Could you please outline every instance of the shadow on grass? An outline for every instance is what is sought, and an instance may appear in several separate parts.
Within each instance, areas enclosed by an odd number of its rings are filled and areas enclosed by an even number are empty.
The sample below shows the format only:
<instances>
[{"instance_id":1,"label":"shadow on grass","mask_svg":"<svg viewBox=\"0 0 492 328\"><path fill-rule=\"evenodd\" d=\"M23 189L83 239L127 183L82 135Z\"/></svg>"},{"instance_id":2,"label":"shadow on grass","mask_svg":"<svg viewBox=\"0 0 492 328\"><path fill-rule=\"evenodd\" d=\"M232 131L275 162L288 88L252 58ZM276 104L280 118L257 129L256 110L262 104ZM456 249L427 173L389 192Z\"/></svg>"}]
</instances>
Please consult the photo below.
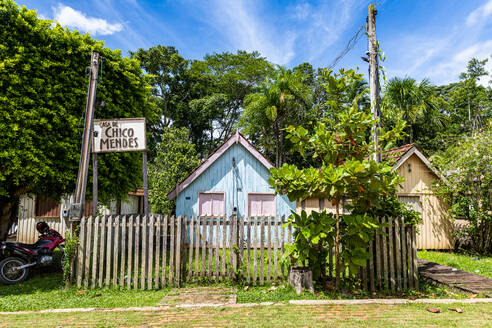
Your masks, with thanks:
<instances>
[{"instance_id":1,"label":"shadow on grass","mask_svg":"<svg viewBox=\"0 0 492 328\"><path fill-rule=\"evenodd\" d=\"M36 293L62 289L64 285L63 282L63 276L61 272L47 267L48 268L41 268L31 271L27 280L19 284L11 285L0 285L0 296L15 295L32 294Z\"/></svg>"}]
</instances>

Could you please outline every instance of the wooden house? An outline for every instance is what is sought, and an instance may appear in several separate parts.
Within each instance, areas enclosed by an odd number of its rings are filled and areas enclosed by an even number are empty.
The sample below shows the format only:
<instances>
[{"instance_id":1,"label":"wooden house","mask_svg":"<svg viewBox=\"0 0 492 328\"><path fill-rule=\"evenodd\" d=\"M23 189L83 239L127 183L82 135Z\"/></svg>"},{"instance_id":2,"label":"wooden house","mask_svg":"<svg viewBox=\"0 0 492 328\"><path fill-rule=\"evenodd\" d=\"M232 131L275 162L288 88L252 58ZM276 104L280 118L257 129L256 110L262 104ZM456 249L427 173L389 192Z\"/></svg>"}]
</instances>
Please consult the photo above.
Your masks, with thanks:
<instances>
[{"instance_id":1,"label":"wooden house","mask_svg":"<svg viewBox=\"0 0 492 328\"><path fill-rule=\"evenodd\" d=\"M70 201L69 197L63 197L60 201L40 196L27 194L21 196L20 200L17 223L12 228L12 233L16 233L16 240L25 243L34 243L37 239L39 235L35 228L37 222L44 221L52 228L64 235L66 230L67 225L66 218L63 217L62 213L64 209L68 209ZM138 190L129 193L126 199L120 202L112 201L109 207L103 206L98 206L101 215L120 214L139 214L143 213L143 190ZM84 209L84 216L88 216L92 215L92 201L88 201Z\"/></svg>"},{"instance_id":2,"label":"wooden house","mask_svg":"<svg viewBox=\"0 0 492 328\"><path fill-rule=\"evenodd\" d=\"M233 214L246 217L257 216L289 216L296 208L295 202L290 202L286 196L275 195L274 191L267 182L270 175L269 171L273 166L247 139L237 131L212 153L168 195L168 199L177 199L176 210L176 216L224 216L229 217Z\"/></svg>"},{"instance_id":3,"label":"wooden house","mask_svg":"<svg viewBox=\"0 0 492 328\"><path fill-rule=\"evenodd\" d=\"M453 238L453 225L448 216L448 205L441 199L437 197L431 189L432 181L437 179L442 181L444 178L433 167L423 152L416 144L408 144L403 146L389 150L383 154L383 159L388 161L393 165L393 169L397 171L405 180L401 185L397 193L399 199L421 213L422 223L418 226L417 245L418 249L453 249L454 245ZM329 200L315 199L308 199L297 203L297 212L300 213L304 208L308 213L314 210L326 209L334 213L334 208Z\"/></svg>"}]
</instances>

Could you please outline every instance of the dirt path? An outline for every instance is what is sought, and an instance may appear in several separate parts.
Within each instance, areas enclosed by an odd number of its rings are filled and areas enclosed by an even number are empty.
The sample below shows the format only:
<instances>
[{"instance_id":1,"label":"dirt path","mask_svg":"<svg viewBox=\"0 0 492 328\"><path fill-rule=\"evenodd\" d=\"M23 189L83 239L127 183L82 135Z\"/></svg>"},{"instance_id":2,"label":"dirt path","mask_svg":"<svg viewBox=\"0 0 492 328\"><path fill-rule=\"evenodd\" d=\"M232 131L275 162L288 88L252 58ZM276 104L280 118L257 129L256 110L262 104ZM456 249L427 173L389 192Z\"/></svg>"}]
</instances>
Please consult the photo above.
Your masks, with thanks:
<instances>
[{"instance_id":1,"label":"dirt path","mask_svg":"<svg viewBox=\"0 0 492 328\"><path fill-rule=\"evenodd\" d=\"M182 305L191 304L195 305L200 304L215 304L219 305L236 304L236 289L224 287L195 287L193 288L184 288L180 289L178 288L171 290L167 296L160 302L160 305L165 306L171 306L180 304Z\"/></svg>"}]
</instances>

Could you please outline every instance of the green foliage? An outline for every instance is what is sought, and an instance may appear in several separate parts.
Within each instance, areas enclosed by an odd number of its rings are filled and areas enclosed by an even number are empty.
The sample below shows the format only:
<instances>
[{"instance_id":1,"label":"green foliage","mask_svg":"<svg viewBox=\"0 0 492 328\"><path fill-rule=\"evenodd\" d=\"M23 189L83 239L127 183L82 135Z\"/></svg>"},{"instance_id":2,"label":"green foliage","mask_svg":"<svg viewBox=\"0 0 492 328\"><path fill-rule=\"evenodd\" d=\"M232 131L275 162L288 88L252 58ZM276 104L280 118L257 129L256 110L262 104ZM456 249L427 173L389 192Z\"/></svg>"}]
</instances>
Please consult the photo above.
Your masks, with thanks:
<instances>
[{"instance_id":1,"label":"green foliage","mask_svg":"<svg viewBox=\"0 0 492 328\"><path fill-rule=\"evenodd\" d=\"M104 68L97 92L97 100L106 102L105 108L96 107L95 118L146 117L150 125L155 118L146 103L150 91L138 61L122 57L120 51L104 48L103 43L94 40L87 34L82 35L57 25L53 27L51 21L38 19L35 11L20 8L11 0L0 1L0 136L0 202L3 214L3 205L13 201L22 194L29 192L57 196L74 191L80 151L80 144L86 100L88 78L84 72L89 63L92 50L104 57ZM141 184L141 155L136 153L112 153L99 156L99 199L103 201L122 197Z\"/></svg>"},{"instance_id":2,"label":"green foliage","mask_svg":"<svg viewBox=\"0 0 492 328\"><path fill-rule=\"evenodd\" d=\"M203 60L188 60L183 58L174 47L166 47L160 45L147 49L140 49L131 55L140 61L143 69L150 74L150 82L153 92L151 100L156 109L162 116L161 120L151 127L154 132L151 144L156 145L161 141L160 135L165 127L186 127L190 132L190 141L194 143L201 157L205 157L221 142L230 135L241 113L245 96L255 91L258 83L264 79L272 70L272 65L257 52L249 53L245 51L217 53L205 56Z\"/></svg>"},{"instance_id":3,"label":"green foliage","mask_svg":"<svg viewBox=\"0 0 492 328\"><path fill-rule=\"evenodd\" d=\"M285 142L285 135L284 128L291 124L306 122L311 118L311 89L303 82L307 79L302 70L288 70L279 66L277 70L272 78L267 78L260 86L259 92L248 95L244 101L244 112L238 124L244 134L256 145L265 150L267 156L275 160L275 166L280 167L282 163L286 161L287 146Z\"/></svg>"},{"instance_id":4,"label":"green foliage","mask_svg":"<svg viewBox=\"0 0 492 328\"><path fill-rule=\"evenodd\" d=\"M65 253L62 259L63 278L63 282L64 282L68 285L70 279L71 273L71 265L75 258L78 242L79 241L78 237L78 233L74 233L72 238L67 230L65 237L65 241L64 246Z\"/></svg>"},{"instance_id":5,"label":"green foliage","mask_svg":"<svg viewBox=\"0 0 492 328\"><path fill-rule=\"evenodd\" d=\"M445 183L437 182L433 186L435 190L451 204L450 212L453 218L464 218L471 224L466 231L470 240L472 249L476 252L484 254L492 253L492 124L486 130L474 134L470 137L463 137L455 145L450 147L445 151L434 156L433 160L444 174L447 180Z\"/></svg>"},{"instance_id":6,"label":"green foliage","mask_svg":"<svg viewBox=\"0 0 492 328\"><path fill-rule=\"evenodd\" d=\"M167 195L177 186L175 185L188 175L200 162L197 154L194 145L189 143L189 131L185 128L164 128L161 133L160 137L161 141L157 148L155 157L149 166L149 182L151 191L150 196L150 202L153 212L166 214L174 212L175 206L175 200L168 200Z\"/></svg>"},{"instance_id":7,"label":"green foliage","mask_svg":"<svg viewBox=\"0 0 492 328\"><path fill-rule=\"evenodd\" d=\"M358 104L363 95L358 93L350 103L346 98L347 90L363 77L352 70L342 70L337 74L327 71L325 89L330 96L327 105L333 109L332 118L326 118L313 124L312 132L302 126L290 126L286 128L287 138L293 143L293 148L303 156L310 156L319 160L320 166L300 168L294 165L285 164L277 169L272 169L269 183L277 193L287 194L290 201L300 201L312 197L332 200L332 204L336 206L336 214L314 212L308 216L304 211L301 215L293 214L288 224L293 225L296 229L294 245L288 251L294 258L310 266L313 270L314 278L319 281L325 278L326 255L328 247L335 247L337 260L337 284L338 286L340 264L350 268L355 274L360 266L364 266L370 255L366 250L367 246L378 227L377 219L381 214L393 216L403 214L396 198L396 188L402 180L387 162L378 163L370 159L371 152L374 146L370 137L371 129L375 122L370 114L359 110ZM397 124L393 130L382 133L380 140L383 148L402 135L405 124ZM351 213L339 216L340 206L344 206ZM343 250L339 253L340 244ZM349 204L345 205L347 199Z\"/></svg>"}]
</instances>

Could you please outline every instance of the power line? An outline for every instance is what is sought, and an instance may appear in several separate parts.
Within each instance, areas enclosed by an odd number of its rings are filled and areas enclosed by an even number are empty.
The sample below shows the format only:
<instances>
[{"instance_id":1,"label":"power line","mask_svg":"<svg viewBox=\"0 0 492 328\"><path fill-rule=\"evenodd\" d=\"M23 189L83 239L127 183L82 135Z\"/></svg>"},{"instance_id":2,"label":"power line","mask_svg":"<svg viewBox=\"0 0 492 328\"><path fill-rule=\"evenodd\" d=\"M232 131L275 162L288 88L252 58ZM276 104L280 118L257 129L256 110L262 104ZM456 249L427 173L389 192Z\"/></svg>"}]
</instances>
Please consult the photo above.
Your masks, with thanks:
<instances>
[{"instance_id":1,"label":"power line","mask_svg":"<svg viewBox=\"0 0 492 328\"><path fill-rule=\"evenodd\" d=\"M328 67L328 69L332 69L350 50L354 47L364 34L363 32L365 27L364 23L355 34L351 37L343 51L336 57Z\"/></svg>"}]
</instances>

